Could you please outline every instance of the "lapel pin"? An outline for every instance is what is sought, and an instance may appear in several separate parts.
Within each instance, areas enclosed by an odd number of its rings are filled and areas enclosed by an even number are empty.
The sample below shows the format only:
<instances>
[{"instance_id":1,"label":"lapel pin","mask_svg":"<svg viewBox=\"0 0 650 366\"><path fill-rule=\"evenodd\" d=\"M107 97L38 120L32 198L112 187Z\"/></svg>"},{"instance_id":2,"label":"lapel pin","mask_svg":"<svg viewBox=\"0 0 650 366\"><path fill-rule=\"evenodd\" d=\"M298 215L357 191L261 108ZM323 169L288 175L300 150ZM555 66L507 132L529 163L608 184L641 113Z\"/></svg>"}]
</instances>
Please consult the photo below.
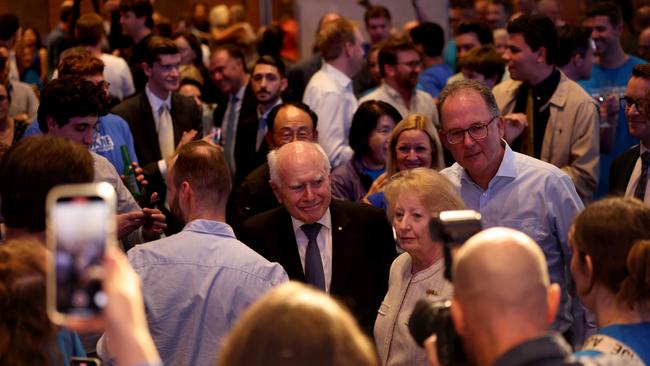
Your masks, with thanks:
<instances>
[{"instance_id":1,"label":"lapel pin","mask_svg":"<svg viewBox=\"0 0 650 366\"><path fill-rule=\"evenodd\" d=\"M338 229L340 231L342 231L342 227L339 226Z\"/></svg>"}]
</instances>

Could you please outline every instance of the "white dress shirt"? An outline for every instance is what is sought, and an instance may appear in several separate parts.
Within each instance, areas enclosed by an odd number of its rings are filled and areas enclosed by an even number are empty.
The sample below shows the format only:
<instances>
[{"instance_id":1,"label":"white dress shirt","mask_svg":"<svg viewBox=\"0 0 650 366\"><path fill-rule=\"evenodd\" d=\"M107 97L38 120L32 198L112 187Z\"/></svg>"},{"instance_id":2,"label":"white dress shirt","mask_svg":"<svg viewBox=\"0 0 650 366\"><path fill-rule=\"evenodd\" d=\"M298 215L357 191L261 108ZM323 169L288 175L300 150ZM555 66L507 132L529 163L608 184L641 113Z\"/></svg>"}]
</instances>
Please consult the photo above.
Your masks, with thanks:
<instances>
[{"instance_id":1,"label":"white dress shirt","mask_svg":"<svg viewBox=\"0 0 650 366\"><path fill-rule=\"evenodd\" d=\"M150 105L152 110L152 113L156 128L156 133L158 133L160 124L160 114L159 116L160 107L164 104L166 104L171 112L171 92L169 92L166 99L161 99L152 92L147 84L145 87L145 92ZM158 167L161 174L164 179L167 172L167 166L164 158L158 161Z\"/></svg>"},{"instance_id":2,"label":"white dress shirt","mask_svg":"<svg viewBox=\"0 0 650 366\"><path fill-rule=\"evenodd\" d=\"M326 152L333 168L349 161L354 153L349 144L348 137L353 115L359 105L352 88L352 80L338 69L325 62L321 68L310 80L305 90L303 101L318 115L318 142Z\"/></svg>"},{"instance_id":3,"label":"white dress shirt","mask_svg":"<svg viewBox=\"0 0 650 366\"><path fill-rule=\"evenodd\" d=\"M332 275L332 229L330 209L328 208L324 215L317 222L322 225L317 237L317 242L323 266L323 270L325 281L325 289L329 294ZM306 223L291 217L294 232L304 274L306 253L308 242L308 238L300 227Z\"/></svg>"},{"instance_id":4,"label":"white dress shirt","mask_svg":"<svg viewBox=\"0 0 650 366\"><path fill-rule=\"evenodd\" d=\"M428 93L421 90L414 89L411 98L409 107L406 105L399 92L384 82L370 93L360 99L360 103L370 100L379 100L390 104L395 107L404 119L409 115L417 113L423 115L433 122L434 126L439 127L438 113L433 99Z\"/></svg>"}]
</instances>

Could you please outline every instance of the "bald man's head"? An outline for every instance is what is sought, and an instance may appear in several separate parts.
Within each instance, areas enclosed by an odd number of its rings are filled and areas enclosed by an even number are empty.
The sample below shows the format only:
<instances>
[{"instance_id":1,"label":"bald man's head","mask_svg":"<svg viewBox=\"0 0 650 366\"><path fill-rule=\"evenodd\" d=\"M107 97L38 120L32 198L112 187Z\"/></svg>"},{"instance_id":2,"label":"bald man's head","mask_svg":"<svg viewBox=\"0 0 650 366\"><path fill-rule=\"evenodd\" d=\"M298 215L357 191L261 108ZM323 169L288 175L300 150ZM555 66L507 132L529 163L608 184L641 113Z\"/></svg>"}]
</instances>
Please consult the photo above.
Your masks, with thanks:
<instances>
[{"instance_id":1,"label":"bald man's head","mask_svg":"<svg viewBox=\"0 0 650 366\"><path fill-rule=\"evenodd\" d=\"M459 250L454 258L453 274L454 282L454 297L461 305L467 317L474 313L477 318L487 321L493 320L497 322L525 320L531 328L545 329L554 318L555 307L548 301L549 278L544 255L538 245L528 236L518 231L506 228L492 228L483 231L469 239ZM541 315L549 313L549 308L553 314L548 316Z\"/></svg>"}]
</instances>

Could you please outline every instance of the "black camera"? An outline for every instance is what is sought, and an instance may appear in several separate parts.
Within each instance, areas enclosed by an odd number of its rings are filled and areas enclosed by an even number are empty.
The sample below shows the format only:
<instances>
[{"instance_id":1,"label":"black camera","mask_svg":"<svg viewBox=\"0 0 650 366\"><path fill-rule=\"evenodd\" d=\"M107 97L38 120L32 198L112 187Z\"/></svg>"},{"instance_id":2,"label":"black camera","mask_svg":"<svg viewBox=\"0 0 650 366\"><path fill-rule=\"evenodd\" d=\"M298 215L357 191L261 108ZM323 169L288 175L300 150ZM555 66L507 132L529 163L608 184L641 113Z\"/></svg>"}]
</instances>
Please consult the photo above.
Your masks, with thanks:
<instances>
[{"instance_id":1,"label":"black camera","mask_svg":"<svg viewBox=\"0 0 650 366\"><path fill-rule=\"evenodd\" d=\"M468 364L467 357L463 350L460 339L454 328L450 313L451 301L447 299L440 299L425 298L418 301L409 319L409 330L418 345L423 346L423 342L431 335L436 334L437 338L436 347L439 360L445 366ZM482 229L480 213L472 210L459 210L455 211L443 211L438 216L431 219L429 226L429 233L432 240L443 243L443 253L445 264L445 270L444 275L447 280L452 281L451 271L452 265L452 251L459 247L468 239Z\"/></svg>"},{"instance_id":2,"label":"black camera","mask_svg":"<svg viewBox=\"0 0 650 366\"><path fill-rule=\"evenodd\" d=\"M442 365L448 366L455 365L463 365L467 364L467 358L463 350L461 342L459 337L455 331L450 312L451 302L450 300L440 298L436 299L424 298L417 302L409 319L409 329L412 336L418 345L422 347L426 339L433 334L436 334L437 339L436 344L438 358Z\"/></svg>"}]
</instances>

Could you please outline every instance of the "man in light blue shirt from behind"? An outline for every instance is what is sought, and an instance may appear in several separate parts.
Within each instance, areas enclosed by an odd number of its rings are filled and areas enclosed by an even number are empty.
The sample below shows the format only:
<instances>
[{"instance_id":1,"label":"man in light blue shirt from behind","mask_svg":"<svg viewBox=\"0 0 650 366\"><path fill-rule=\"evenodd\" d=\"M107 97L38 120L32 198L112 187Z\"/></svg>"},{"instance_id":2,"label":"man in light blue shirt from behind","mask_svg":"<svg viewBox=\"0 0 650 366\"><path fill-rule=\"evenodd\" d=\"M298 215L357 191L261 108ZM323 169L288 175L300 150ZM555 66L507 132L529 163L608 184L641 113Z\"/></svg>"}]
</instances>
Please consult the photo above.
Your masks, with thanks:
<instances>
[{"instance_id":1,"label":"man in light blue shirt from behind","mask_svg":"<svg viewBox=\"0 0 650 366\"><path fill-rule=\"evenodd\" d=\"M504 123L493 95L487 88L472 80L463 80L449 85L441 92L438 106L442 129L439 135L445 147L450 150L457 163L441 172L458 188L461 196L468 207L481 213L484 227L505 226L524 232L536 241L544 253L552 282L560 285L562 290L560 307L552 328L570 334L574 344L581 344L584 337L584 319L577 320L572 329L571 298L567 290L568 267L571 259L571 253L567 240L569 228L574 217L583 207L571 178L557 167L537 159L512 151L503 139L504 133Z\"/></svg>"},{"instance_id":2,"label":"man in light blue shirt from behind","mask_svg":"<svg viewBox=\"0 0 650 366\"><path fill-rule=\"evenodd\" d=\"M225 223L225 208L231 187L229 172L222 150L203 141L195 141L187 144L180 149L173 165L166 177L167 197L171 213L185 225L181 232L160 240L137 246L128 252L128 260L141 278L149 328L158 351L165 365L213 365L218 356L222 340L245 309L268 290L289 279L282 266L268 261L237 240L230 226ZM110 350L104 349L103 339L98 346L99 355L106 360Z\"/></svg>"}]
</instances>

